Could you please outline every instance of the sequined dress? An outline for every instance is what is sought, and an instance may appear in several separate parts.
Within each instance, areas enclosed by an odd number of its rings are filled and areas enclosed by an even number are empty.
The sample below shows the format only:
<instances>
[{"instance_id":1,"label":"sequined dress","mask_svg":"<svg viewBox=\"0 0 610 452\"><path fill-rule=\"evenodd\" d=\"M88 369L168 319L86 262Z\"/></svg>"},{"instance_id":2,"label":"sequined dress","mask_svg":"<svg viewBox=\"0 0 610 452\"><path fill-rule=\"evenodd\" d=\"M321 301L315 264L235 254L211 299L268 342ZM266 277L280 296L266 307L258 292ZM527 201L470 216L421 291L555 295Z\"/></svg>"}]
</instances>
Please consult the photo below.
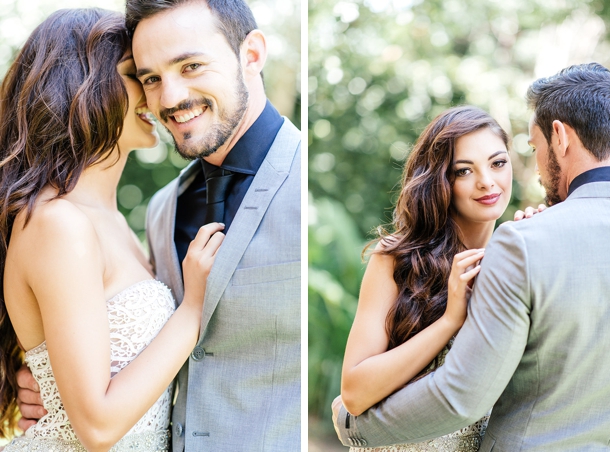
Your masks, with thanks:
<instances>
[{"instance_id":1,"label":"sequined dress","mask_svg":"<svg viewBox=\"0 0 610 452\"><path fill-rule=\"evenodd\" d=\"M430 440L424 442L409 444L397 444L389 446L378 447L350 448L350 452L436 452L477 452L481 444L488 423L489 413L478 421L473 424L452 433ZM445 357L453 341L453 339L448 346L443 349L439 355L439 366L443 364ZM430 372L435 369L429 367Z\"/></svg>"},{"instance_id":2,"label":"sequined dress","mask_svg":"<svg viewBox=\"0 0 610 452\"><path fill-rule=\"evenodd\" d=\"M156 336L175 310L175 303L170 291L166 286L157 280L149 279L135 284L127 288L106 302L110 328L111 358L111 376L115 375L132 361ZM40 387L43 404L48 413L33 426L28 429L23 436L16 438L4 448L4 452L42 451L47 452L86 452L85 448L77 438L63 406L52 370L45 342L25 353L25 361ZM171 384L157 401L117 444L110 448L110 452L166 452L169 446L169 426L172 388Z\"/></svg>"}]
</instances>

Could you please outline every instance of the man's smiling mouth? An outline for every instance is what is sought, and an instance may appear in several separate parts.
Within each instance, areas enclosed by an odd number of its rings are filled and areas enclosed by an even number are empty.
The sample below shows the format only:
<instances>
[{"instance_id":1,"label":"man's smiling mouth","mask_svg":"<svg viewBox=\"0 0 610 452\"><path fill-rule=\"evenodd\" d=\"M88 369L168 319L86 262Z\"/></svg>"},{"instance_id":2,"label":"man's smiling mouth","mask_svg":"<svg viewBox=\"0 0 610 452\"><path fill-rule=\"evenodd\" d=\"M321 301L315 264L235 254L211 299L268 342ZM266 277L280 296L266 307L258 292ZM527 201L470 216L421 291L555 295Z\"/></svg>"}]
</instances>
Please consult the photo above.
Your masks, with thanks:
<instances>
[{"instance_id":1,"label":"man's smiling mouth","mask_svg":"<svg viewBox=\"0 0 610 452\"><path fill-rule=\"evenodd\" d=\"M204 112L207 107L196 107L189 111L178 114L170 115L175 121L182 124L187 122L199 116Z\"/></svg>"}]
</instances>

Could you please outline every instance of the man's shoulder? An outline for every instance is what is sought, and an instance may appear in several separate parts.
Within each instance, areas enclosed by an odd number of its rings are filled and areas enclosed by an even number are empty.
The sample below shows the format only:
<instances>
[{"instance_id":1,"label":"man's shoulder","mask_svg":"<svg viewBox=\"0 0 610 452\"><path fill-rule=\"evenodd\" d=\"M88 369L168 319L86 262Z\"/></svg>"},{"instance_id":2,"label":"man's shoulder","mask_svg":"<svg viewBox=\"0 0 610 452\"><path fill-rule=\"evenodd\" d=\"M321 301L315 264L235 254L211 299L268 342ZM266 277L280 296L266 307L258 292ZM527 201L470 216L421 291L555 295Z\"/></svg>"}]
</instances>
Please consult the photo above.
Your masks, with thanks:
<instances>
[{"instance_id":1,"label":"man's shoulder","mask_svg":"<svg viewBox=\"0 0 610 452\"><path fill-rule=\"evenodd\" d=\"M597 223L603 220L604 215L601 215L597 205L597 200L593 198L588 198L586 203L582 204L581 199L570 199L553 206L535 215L531 218L518 221L507 221L500 225L493 234L492 238L487 248L495 247L500 245L505 248L521 248L528 250L527 254L544 254L552 250L564 247L570 244L565 237L580 237L583 231L594 230Z\"/></svg>"},{"instance_id":2,"label":"man's shoulder","mask_svg":"<svg viewBox=\"0 0 610 452\"><path fill-rule=\"evenodd\" d=\"M301 131L291 122L289 118L283 116L284 122L278 132L272 145L272 147L279 145L283 147L288 146L290 147L295 146L300 146L301 140Z\"/></svg>"},{"instance_id":3,"label":"man's shoulder","mask_svg":"<svg viewBox=\"0 0 610 452\"><path fill-rule=\"evenodd\" d=\"M148 205L149 212L159 210L166 206L171 199L175 192L176 186L179 182L180 175L162 188L157 191L152 197Z\"/></svg>"},{"instance_id":4,"label":"man's shoulder","mask_svg":"<svg viewBox=\"0 0 610 452\"><path fill-rule=\"evenodd\" d=\"M295 160L298 161L300 157L301 137L301 132L288 118L284 118L284 122L277 134L264 161L279 172L288 172L293 173L295 169L300 169L300 165L294 165Z\"/></svg>"}]
</instances>

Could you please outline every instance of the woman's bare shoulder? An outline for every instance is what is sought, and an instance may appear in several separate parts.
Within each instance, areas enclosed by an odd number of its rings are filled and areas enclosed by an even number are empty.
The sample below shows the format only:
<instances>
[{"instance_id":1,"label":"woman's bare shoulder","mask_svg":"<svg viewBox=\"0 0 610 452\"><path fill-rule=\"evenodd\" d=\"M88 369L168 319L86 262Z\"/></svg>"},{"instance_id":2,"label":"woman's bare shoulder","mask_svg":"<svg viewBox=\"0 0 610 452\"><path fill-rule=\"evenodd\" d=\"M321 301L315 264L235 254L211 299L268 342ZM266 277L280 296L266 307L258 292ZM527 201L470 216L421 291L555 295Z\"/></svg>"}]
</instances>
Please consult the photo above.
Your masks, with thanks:
<instances>
[{"instance_id":1,"label":"woman's bare shoulder","mask_svg":"<svg viewBox=\"0 0 610 452\"><path fill-rule=\"evenodd\" d=\"M73 203L67 200L60 198L53 199L42 199L37 201L33 209L27 225L25 224L26 212L22 210L16 220L20 220L20 225L22 225L24 232L31 228L30 234L34 233L51 233L60 236L75 234L79 237L95 231L94 225L87 215Z\"/></svg>"},{"instance_id":2,"label":"woman's bare shoulder","mask_svg":"<svg viewBox=\"0 0 610 452\"><path fill-rule=\"evenodd\" d=\"M36 261L52 258L55 254L70 250L82 253L87 253L93 257L99 253L99 240L93 223L85 213L71 202L60 198L37 201L26 224L27 212L24 210L17 215L13 228L10 246L20 249L22 256L31 263L31 255L37 255Z\"/></svg>"}]
</instances>

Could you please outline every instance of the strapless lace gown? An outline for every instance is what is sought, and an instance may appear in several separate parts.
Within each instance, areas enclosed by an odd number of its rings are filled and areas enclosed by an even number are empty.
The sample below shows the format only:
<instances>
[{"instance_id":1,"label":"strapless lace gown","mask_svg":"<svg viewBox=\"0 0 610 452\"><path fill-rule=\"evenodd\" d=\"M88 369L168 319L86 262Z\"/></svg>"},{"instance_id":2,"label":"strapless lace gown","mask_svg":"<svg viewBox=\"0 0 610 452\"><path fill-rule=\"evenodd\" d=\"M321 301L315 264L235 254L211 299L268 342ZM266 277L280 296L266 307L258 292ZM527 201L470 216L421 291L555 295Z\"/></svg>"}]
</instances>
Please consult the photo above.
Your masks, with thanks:
<instances>
[{"instance_id":1,"label":"strapless lace gown","mask_svg":"<svg viewBox=\"0 0 610 452\"><path fill-rule=\"evenodd\" d=\"M478 421L471 425L452 433L434 439L419 443L407 444L398 444L387 446L372 448L367 447L361 448L350 448L350 452L432 452L477 452L480 446L487 427L490 412ZM443 364L445 357L449 350L447 346L439 355L439 366ZM429 372L435 370L430 366Z\"/></svg>"},{"instance_id":2,"label":"strapless lace gown","mask_svg":"<svg viewBox=\"0 0 610 452\"><path fill-rule=\"evenodd\" d=\"M107 308L110 327L111 359L111 376L115 375L132 361L156 336L175 310L175 303L170 291L165 285L156 280L150 279L132 285L107 301ZM25 361L39 385L44 406L48 413L33 426L28 429L23 436L16 438L4 448L4 452L42 451L47 452L87 452L77 438L65 411L53 374L45 342L25 353ZM110 452L164 452L168 450L169 427L172 388L171 384L158 400L118 443L112 448Z\"/></svg>"}]
</instances>

